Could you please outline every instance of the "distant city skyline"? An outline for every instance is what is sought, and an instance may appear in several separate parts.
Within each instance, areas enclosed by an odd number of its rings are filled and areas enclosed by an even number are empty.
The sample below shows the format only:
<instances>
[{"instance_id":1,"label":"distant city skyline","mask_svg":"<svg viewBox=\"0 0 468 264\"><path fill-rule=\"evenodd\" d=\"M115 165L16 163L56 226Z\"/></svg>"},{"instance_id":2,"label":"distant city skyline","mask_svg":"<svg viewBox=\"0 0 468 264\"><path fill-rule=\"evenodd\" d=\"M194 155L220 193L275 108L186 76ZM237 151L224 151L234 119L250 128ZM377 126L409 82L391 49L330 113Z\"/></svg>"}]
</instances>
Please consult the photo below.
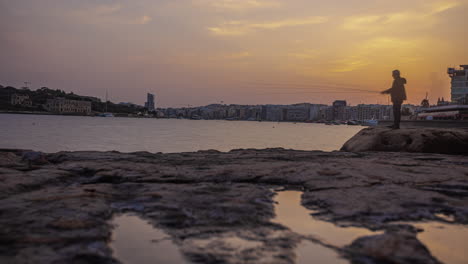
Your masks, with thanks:
<instances>
[{"instance_id":1,"label":"distant city skyline","mask_svg":"<svg viewBox=\"0 0 468 264\"><path fill-rule=\"evenodd\" d=\"M468 22L468 0L415 0L411 1L339 0L320 1L308 0L143 0L137 2L129 0L77 1L43 0L19 0L15 1L0 1L0 85L22 87L26 81L33 90L44 86L80 94L104 98L108 88L110 100L117 102L131 102L143 105L148 91L157 94L157 107L198 106L223 102L227 104L288 104L304 102L329 105L335 100L344 100L353 105L378 103L387 105L387 97L376 93L391 86L391 71L398 68L408 80L408 103L419 104L428 91L431 103L442 97L450 99L450 80L446 68L468 63L468 54L465 47L468 37L463 26Z\"/></svg>"}]
</instances>

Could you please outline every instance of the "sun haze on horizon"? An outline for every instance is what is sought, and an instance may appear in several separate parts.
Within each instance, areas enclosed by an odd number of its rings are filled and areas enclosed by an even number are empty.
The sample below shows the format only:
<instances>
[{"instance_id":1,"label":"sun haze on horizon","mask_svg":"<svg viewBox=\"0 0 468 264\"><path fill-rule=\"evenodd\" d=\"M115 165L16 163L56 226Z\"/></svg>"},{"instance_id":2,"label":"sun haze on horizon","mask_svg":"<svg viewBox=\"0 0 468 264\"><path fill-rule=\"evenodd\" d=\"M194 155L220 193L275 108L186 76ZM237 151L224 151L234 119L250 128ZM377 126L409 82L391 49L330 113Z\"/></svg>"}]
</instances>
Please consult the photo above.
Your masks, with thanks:
<instances>
[{"instance_id":1,"label":"sun haze on horizon","mask_svg":"<svg viewBox=\"0 0 468 264\"><path fill-rule=\"evenodd\" d=\"M285 104L305 102L330 104L334 99L345 99L352 104L365 103L387 103L387 98L376 92L391 87L391 71L398 68L409 82L407 87L409 103L419 104L427 92L432 103L439 97L450 98L450 80L446 73L446 68L468 63L466 24L468 20L468 0L394 0L331 0L325 1L303 0L100 0L66 1L56 0L0 0L0 85L21 86L24 81L31 82L34 89L44 86L84 95L103 97L107 88L110 101L143 103L147 92L157 93L158 107L200 105L221 102L243 104Z\"/></svg>"}]
</instances>

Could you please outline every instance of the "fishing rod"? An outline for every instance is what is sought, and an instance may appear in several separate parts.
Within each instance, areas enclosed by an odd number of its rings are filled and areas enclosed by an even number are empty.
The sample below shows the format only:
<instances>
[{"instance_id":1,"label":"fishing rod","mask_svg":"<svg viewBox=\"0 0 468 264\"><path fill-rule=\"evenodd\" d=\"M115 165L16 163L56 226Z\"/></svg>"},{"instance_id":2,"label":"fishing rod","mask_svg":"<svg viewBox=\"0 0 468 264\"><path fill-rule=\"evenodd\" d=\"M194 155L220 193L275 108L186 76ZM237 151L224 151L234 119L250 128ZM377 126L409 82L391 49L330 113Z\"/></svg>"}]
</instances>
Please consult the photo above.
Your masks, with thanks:
<instances>
[{"instance_id":1,"label":"fishing rod","mask_svg":"<svg viewBox=\"0 0 468 264\"><path fill-rule=\"evenodd\" d=\"M249 88L253 86L265 86L270 90L276 90L280 89L282 90L288 87L295 86L300 88L288 88L288 90L300 90L298 91L294 91L277 93L273 93L269 92L264 94L296 94L319 93L381 93L378 91L365 89L346 86L323 84L305 84L301 85L293 84L285 84L263 83L243 83L248 86L245 88ZM312 87L315 91L309 91ZM337 92L336 89L341 89ZM301 91L305 89L307 91ZM316 91L320 89L322 91Z\"/></svg>"},{"instance_id":2,"label":"fishing rod","mask_svg":"<svg viewBox=\"0 0 468 264\"><path fill-rule=\"evenodd\" d=\"M362 89L362 87L353 85L340 84L334 83L322 83L318 82L310 83L291 83L277 82L273 83L267 82L260 82L256 81L258 82L243 82L241 83L250 85L267 86L292 86L302 88L300 87L320 86L333 88L335 87L339 88L343 87L355 89Z\"/></svg>"},{"instance_id":3,"label":"fishing rod","mask_svg":"<svg viewBox=\"0 0 468 264\"><path fill-rule=\"evenodd\" d=\"M256 95L262 95L279 94L277 95L286 94L284 95L291 94L329 94L333 93L340 94L361 94L366 93L366 92L350 91L306 91L302 92L280 92L274 93L276 92L270 93L272 92L264 93L256 93ZM376 94L375 90L371 92L367 92L367 93L369 93Z\"/></svg>"}]
</instances>

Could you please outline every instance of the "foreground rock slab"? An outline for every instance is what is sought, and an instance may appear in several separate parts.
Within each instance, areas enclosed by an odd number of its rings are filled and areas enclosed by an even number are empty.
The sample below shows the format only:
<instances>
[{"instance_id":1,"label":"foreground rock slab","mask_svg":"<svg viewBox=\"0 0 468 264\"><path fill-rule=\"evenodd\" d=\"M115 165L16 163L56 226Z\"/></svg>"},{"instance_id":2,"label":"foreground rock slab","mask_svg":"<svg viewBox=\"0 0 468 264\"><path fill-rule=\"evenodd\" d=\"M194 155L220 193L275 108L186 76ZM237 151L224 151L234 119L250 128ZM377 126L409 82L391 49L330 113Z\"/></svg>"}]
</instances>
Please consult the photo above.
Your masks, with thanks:
<instances>
[{"instance_id":1,"label":"foreground rock slab","mask_svg":"<svg viewBox=\"0 0 468 264\"><path fill-rule=\"evenodd\" d=\"M353 263L411 263L416 260L422 263L439 263L417 239L414 230L395 222L428 220L448 222L442 215L451 216L453 223L468 225L468 161L466 157L435 154L378 152L366 153L297 151L280 149L254 150L246 149L223 153L216 151L202 151L194 153L158 154L145 152L129 153L107 152L66 152L38 155L28 155L22 150L0 150L0 263L119 263L109 246L113 227L110 222L113 216L123 213L133 213L166 232L191 263L295 263L295 249L306 237L274 222L275 213L273 199L277 188L303 189L302 205L315 211L314 218L344 226L353 226L384 231L383 235L359 239L345 248L327 246ZM235 237L248 242L253 248L246 249L232 248L219 242L228 237ZM40 162L26 157L40 156ZM318 239L312 242L324 244Z\"/></svg>"},{"instance_id":2,"label":"foreground rock slab","mask_svg":"<svg viewBox=\"0 0 468 264\"><path fill-rule=\"evenodd\" d=\"M355 152L372 151L382 151L426 153L435 153L461 155L468 155L468 129L455 129L433 128L414 128L394 129L377 127L364 129L357 134L342 146L343 151Z\"/></svg>"}]
</instances>

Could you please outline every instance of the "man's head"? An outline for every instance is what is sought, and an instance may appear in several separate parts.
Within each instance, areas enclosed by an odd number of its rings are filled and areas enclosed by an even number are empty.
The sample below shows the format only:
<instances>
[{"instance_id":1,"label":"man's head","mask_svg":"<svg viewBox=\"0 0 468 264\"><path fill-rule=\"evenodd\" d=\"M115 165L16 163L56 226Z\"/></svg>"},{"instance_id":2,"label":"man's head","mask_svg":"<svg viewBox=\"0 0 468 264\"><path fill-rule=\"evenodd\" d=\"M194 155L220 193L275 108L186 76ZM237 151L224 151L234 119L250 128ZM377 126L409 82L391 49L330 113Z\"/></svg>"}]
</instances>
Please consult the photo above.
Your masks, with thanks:
<instances>
[{"instance_id":1,"label":"man's head","mask_svg":"<svg viewBox=\"0 0 468 264\"><path fill-rule=\"evenodd\" d=\"M400 77L400 71L398 70L394 70L392 73L392 75L395 79Z\"/></svg>"}]
</instances>

